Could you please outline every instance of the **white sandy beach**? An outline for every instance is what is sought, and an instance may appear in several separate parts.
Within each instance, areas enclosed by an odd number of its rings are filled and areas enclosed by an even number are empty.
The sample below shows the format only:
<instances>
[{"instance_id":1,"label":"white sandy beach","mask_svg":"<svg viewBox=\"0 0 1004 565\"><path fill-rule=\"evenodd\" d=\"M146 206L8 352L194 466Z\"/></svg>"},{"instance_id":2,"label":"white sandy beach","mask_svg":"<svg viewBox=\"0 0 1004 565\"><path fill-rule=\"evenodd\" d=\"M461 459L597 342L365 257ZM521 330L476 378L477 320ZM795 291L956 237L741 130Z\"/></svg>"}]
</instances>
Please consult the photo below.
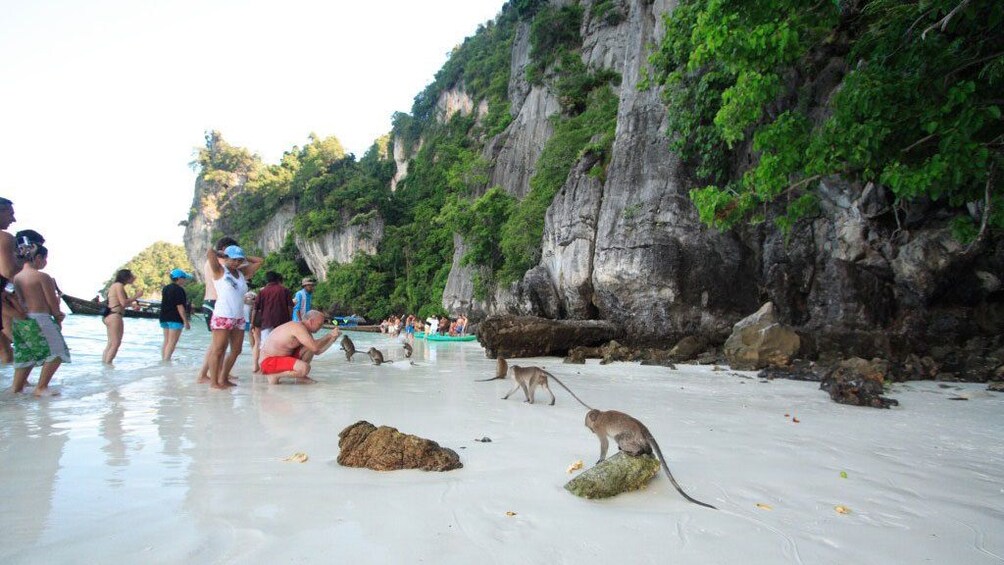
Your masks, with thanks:
<instances>
[{"instance_id":1,"label":"white sandy beach","mask_svg":"<svg viewBox=\"0 0 1004 565\"><path fill-rule=\"evenodd\" d=\"M659 441L676 478L690 495L720 508L715 512L686 502L661 474L648 489L603 501L580 500L563 490L569 464L581 459L590 467L598 455L598 442L583 425L584 409L556 385L557 406L500 400L510 382L474 383L492 375L494 365L476 342L415 345L415 366L402 362L376 367L361 355L351 365L337 349L314 362L318 385L270 385L251 379L248 353L238 362L239 388L221 393L193 383L207 335L204 326L184 335L172 366L157 364L160 330L155 321L127 320L125 344L115 370L100 367L104 331L98 318L70 316L66 330L75 361L59 371L54 382L63 396L44 400L6 394L0 400L0 563L262 563L753 563L998 563L1004 560L1004 399L976 384L909 383L892 387L900 407L882 410L835 405L815 383L759 380L752 374L681 365L677 371L628 363L565 365L557 358L522 359L513 363L545 365L594 407L623 410L645 422ZM360 419L430 438L459 452L465 468L445 473L406 471L384 473L336 465L338 432ZM374 344L395 360L404 357L398 343L378 334L353 333L359 350ZM297 451L310 456L303 464L282 461ZM9 389L12 369L5 366L0 384Z\"/></svg>"}]
</instances>

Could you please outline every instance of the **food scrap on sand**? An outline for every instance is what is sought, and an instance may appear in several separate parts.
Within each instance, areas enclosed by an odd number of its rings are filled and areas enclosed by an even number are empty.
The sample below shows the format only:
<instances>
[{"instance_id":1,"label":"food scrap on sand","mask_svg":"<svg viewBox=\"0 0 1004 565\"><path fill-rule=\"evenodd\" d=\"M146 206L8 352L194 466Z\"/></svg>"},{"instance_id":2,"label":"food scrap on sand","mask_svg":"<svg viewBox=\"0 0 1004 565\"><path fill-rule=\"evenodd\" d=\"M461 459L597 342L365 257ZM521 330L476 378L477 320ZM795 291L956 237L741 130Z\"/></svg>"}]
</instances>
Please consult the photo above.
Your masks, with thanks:
<instances>
[{"instance_id":1,"label":"food scrap on sand","mask_svg":"<svg viewBox=\"0 0 1004 565\"><path fill-rule=\"evenodd\" d=\"M517 513L512 511L507 511L506 514L507 517L513 517L517 516Z\"/></svg>"},{"instance_id":2,"label":"food scrap on sand","mask_svg":"<svg viewBox=\"0 0 1004 565\"><path fill-rule=\"evenodd\" d=\"M290 462L303 463L307 461L309 457L305 453L301 452L297 452L283 459L284 462Z\"/></svg>"},{"instance_id":3,"label":"food scrap on sand","mask_svg":"<svg viewBox=\"0 0 1004 565\"><path fill-rule=\"evenodd\" d=\"M838 505L834 507L835 511L840 514L848 514L851 512L849 508L846 507L841 505Z\"/></svg>"},{"instance_id":4,"label":"food scrap on sand","mask_svg":"<svg viewBox=\"0 0 1004 565\"><path fill-rule=\"evenodd\" d=\"M770 505L762 503L758 503L757 502L756 507L762 510L767 510L769 511L774 509L770 506Z\"/></svg>"},{"instance_id":5,"label":"food scrap on sand","mask_svg":"<svg viewBox=\"0 0 1004 565\"><path fill-rule=\"evenodd\" d=\"M567 469L567 473L570 474L577 470L581 470L584 465L582 460L579 460L569 465Z\"/></svg>"}]
</instances>

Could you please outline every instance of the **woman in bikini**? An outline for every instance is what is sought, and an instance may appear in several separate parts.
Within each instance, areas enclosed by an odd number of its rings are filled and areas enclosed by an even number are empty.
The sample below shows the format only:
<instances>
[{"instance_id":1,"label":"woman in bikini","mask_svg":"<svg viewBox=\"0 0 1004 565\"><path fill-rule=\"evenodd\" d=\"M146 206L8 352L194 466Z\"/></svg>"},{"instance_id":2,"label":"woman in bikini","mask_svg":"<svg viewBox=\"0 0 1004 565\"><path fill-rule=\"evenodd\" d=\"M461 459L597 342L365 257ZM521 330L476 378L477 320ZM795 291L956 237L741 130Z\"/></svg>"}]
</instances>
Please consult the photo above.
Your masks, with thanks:
<instances>
[{"instance_id":1,"label":"woman in bikini","mask_svg":"<svg viewBox=\"0 0 1004 565\"><path fill-rule=\"evenodd\" d=\"M116 356L122 341L124 330L123 312L127 308L136 303L142 295L142 291L137 291L132 297L128 297L124 285L131 284L135 281L135 277L129 269L122 269L117 272L114 282L107 291L108 302L102 313L103 321L107 329L108 342L103 355L103 364L111 365Z\"/></svg>"}]
</instances>

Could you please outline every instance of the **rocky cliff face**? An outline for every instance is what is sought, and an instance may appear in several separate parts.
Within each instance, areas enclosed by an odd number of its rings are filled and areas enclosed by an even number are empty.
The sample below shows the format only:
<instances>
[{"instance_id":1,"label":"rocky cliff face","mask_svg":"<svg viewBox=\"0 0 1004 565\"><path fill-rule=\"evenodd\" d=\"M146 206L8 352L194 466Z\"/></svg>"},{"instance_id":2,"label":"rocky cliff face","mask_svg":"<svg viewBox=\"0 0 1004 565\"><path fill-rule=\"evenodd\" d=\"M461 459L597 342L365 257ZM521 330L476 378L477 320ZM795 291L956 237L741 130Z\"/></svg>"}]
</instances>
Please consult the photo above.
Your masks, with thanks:
<instances>
[{"instance_id":1,"label":"rocky cliff face","mask_svg":"<svg viewBox=\"0 0 1004 565\"><path fill-rule=\"evenodd\" d=\"M183 242L186 252L192 264L196 266L195 275L197 280L202 281L203 275L201 268L205 261L206 253L213 243L213 235L218 231L221 218L221 209L228 197L234 193L242 190L245 179L235 178L234 189L227 190L215 183L207 182L200 176L196 181L192 207L195 212L188 220L183 237Z\"/></svg>"},{"instance_id":2,"label":"rocky cliff face","mask_svg":"<svg viewBox=\"0 0 1004 565\"><path fill-rule=\"evenodd\" d=\"M282 248L293 228L293 222L296 212L295 204L289 201L278 209L275 214L263 228L256 242L257 246L263 254L268 254L276 252Z\"/></svg>"},{"instance_id":3,"label":"rocky cliff face","mask_svg":"<svg viewBox=\"0 0 1004 565\"><path fill-rule=\"evenodd\" d=\"M736 319L736 311L756 310L754 265L746 259L743 246L736 238L709 231L701 225L686 193L691 188L679 180L680 166L668 147L664 107L658 91L637 89L651 44L659 39L661 15L673 7L673 2L636 0L618 5L624 18L616 27L586 17L581 31L584 38L583 60L593 67L613 69L622 75L616 140L605 183L586 174L594 162L579 162L547 211L541 264L511 289L504 289L485 301L474 300L464 282L469 276L456 257L443 304L449 309L488 314L527 313L574 319L602 318L620 322L634 341L660 340L700 331L725 336ZM522 70L529 62L528 39L524 31L514 43L510 90L515 118L509 129L489 144L486 153L495 165L491 181L517 197L525 196L541 150L552 133L550 117L561 109L556 99L546 88L526 86Z\"/></svg>"},{"instance_id":4,"label":"rocky cliff face","mask_svg":"<svg viewBox=\"0 0 1004 565\"><path fill-rule=\"evenodd\" d=\"M589 67L615 70L621 77L615 142L604 179L588 175L596 157L585 156L576 164L546 212L541 261L518 282L483 299L474 298L476 267L460 265L468 246L455 236L453 261L442 303L449 311L479 318L496 314L526 314L578 320L605 319L621 326L629 343L669 345L689 334L722 344L734 324L771 300L779 322L796 327L804 348L868 355L903 350L910 339L924 339L928 345L1004 333L1004 247L990 238L971 250L963 247L950 236L946 219L923 203L899 204L880 187L827 178L819 189L820 211L814 219L801 222L787 239L768 222L721 234L702 225L688 194L692 187L678 158L669 149L666 109L659 91L639 89L651 48L663 37L662 16L676 7L672 0L614 0L618 18L591 18L595 1L584 0L581 58ZM499 186L519 199L526 196L543 148L553 134L552 117L561 110L557 97L548 87L528 83L524 71L530 63L529 24L522 23L512 43L508 93L513 120L504 132L486 141L483 154L491 164L489 186ZM381 219L312 240L297 239L297 245L314 273L323 279L330 261L348 261L357 252L373 253L384 229ZM189 223L185 242L192 258L202 257L215 224L209 209ZM455 112L484 114L488 108L476 105L458 84L440 95L438 112L441 119ZM810 87L821 111L842 77L847 63L835 58ZM289 212L281 209L258 243L265 249L275 245L289 229ZM395 182L407 175L409 157L418 150L394 138ZM1001 346L991 339L976 349Z\"/></svg>"},{"instance_id":5,"label":"rocky cliff face","mask_svg":"<svg viewBox=\"0 0 1004 565\"><path fill-rule=\"evenodd\" d=\"M518 283L483 300L473 299L472 268L459 266L465 243L457 240L453 267L444 297L445 308L478 316L497 314L533 314L557 318L612 320L623 325L629 341L672 343L681 336L697 334L722 342L736 322L770 299L778 305L778 319L811 336L804 348L866 355L907 350L910 338L935 343L1004 332L1004 308L1000 302L1004 252L992 243L968 253L951 237L944 220L916 205L905 214L893 210L893 199L876 186L861 187L830 178L820 189L823 210L814 221L805 222L787 239L769 224L722 234L699 223L682 167L668 147L665 107L657 90L639 90L650 47L662 37L662 15L676 7L670 0L627 0L615 3L623 18L616 26L590 19L590 1L582 28L584 61L591 66L613 69L622 75L616 139L605 182L586 175L593 163L579 162L547 211L541 262ZM552 132L549 117L559 110L557 101L546 88L528 86L521 71L530 59L526 29L514 41L510 90L514 120L508 130L489 142L485 154L494 164L492 183L519 197L526 195L539 153ZM812 86L822 103L840 83L842 61L835 61Z\"/></svg>"},{"instance_id":6,"label":"rocky cliff face","mask_svg":"<svg viewBox=\"0 0 1004 565\"><path fill-rule=\"evenodd\" d=\"M341 263L351 262L357 253L374 254L383 235L384 225L382 218L376 217L360 223L355 223L343 216L343 228L314 238L295 237L296 246L313 274L321 281L326 279L328 268L332 262Z\"/></svg>"},{"instance_id":7,"label":"rocky cliff face","mask_svg":"<svg viewBox=\"0 0 1004 565\"><path fill-rule=\"evenodd\" d=\"M351 262L357 253L374 254L383 235L384 227L383 219L378 216L354 223L352 218L343 217L343 227L309 239L298 235L294 239L297 249L315 276L322 281L326 279L329 266L332 262L341 263ZM187 255L194 265L203 265L207 250L214 244L213 235L225 232L225 222L221 216L219 198L212 195L215 187L209 186L201 178L196 181L195 205L197 213L188 221L183 239ZM254 242L241 242L246 245L254 244L258 251L265 255L279 251L283 246L292 232L297 209L294 202L287 202L280 207L262 228ZM196 278L202 279L201 269L197 269ZM242 184L230 194L242 190Z\"/></svg>"}]
</instances>

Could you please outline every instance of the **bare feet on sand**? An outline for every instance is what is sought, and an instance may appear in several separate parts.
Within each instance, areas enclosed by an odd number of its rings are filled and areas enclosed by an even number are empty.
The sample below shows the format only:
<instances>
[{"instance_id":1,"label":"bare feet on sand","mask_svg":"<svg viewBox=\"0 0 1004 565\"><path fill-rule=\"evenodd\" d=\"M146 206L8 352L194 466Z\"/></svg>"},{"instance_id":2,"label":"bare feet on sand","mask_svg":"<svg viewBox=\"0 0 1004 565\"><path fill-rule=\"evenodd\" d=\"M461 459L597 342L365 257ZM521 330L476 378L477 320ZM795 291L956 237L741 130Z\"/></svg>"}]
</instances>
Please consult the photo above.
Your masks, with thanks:
<instances>
[{"instance_id":1,"label":"bare feet on sand","mask_svg":"<svg viewBox=\"0 0 1004 565\"><path fill-rule=\"evenodd\" d=\"M46 388L40 390L36 389L32 394L36 397L46 397L59 396L61 392Z\"/></svg>"},{"instance_id":2,"label":"bare feet on sand","mask_svg":"<svg viewBox=\"0 0 1004 565\"><path fill-rule=\"evenodd\" d=\"M296 377L290 376L286 378L292 378L296 384L313 384L317 383L317 381L308 377ZM280 384L280 379L284 377L281 375L268 375L268 380L269 384L275 385Z\"/></svg>"}]
</instances>

